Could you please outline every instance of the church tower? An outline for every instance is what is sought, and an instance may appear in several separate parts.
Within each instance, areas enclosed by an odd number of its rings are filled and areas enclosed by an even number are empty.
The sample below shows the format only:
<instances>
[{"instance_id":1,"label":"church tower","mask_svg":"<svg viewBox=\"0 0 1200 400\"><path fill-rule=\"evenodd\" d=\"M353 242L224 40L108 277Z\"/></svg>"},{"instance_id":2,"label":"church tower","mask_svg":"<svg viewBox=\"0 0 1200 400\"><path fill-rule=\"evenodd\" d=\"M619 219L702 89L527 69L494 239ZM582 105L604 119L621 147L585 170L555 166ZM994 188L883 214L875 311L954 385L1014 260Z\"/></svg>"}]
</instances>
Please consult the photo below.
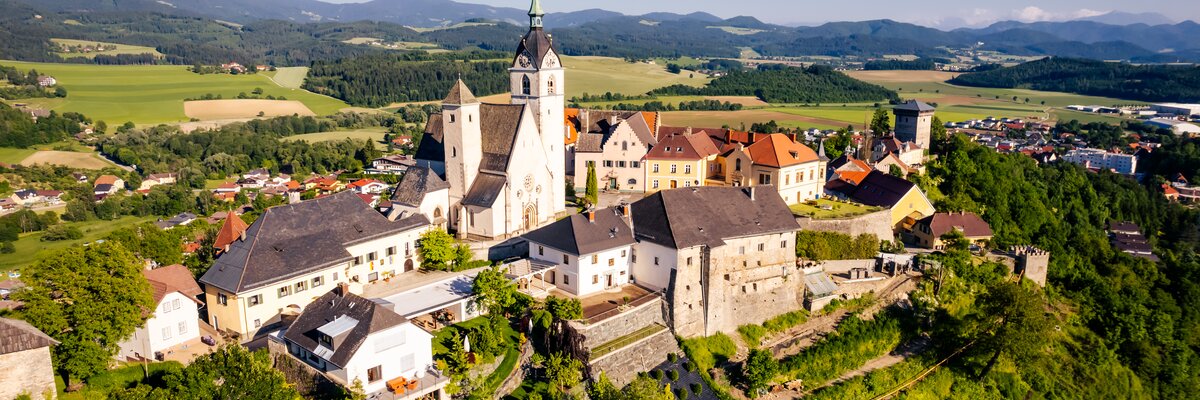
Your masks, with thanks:
<instances>
[{"instance_id":1,"label":"church tower","mask_svg":"<svg viewBox=\"0 0 1200 400\"><path fill-rule=\"evenodd\" d=\"M467 87L460 78L454 85L442 104L442 118L444 137L443 147L445 164L445 178L449 185L450 226L458 230L460 221L465 215L461 206L461 201L472 186L479 172L482 156L481 104Z\"/></svg>"},{"instance_id":2,"label":"church tower","mask_svg":"<svg viewBox=\"0 0 1200 400\"><path fill-rule=\"evenodd\" d=\"M511 94L512 104L525 104L533 116L542 140L542 146L546 152L549 162L547 166L552 176L554 213L565 210L565 141L566 137L565 116L565 73L550 36L543 29L543 11L539 0L533 0L529 11L530 23L530 30L521 41L510 69Z\"/></svg>"}]
</instances>

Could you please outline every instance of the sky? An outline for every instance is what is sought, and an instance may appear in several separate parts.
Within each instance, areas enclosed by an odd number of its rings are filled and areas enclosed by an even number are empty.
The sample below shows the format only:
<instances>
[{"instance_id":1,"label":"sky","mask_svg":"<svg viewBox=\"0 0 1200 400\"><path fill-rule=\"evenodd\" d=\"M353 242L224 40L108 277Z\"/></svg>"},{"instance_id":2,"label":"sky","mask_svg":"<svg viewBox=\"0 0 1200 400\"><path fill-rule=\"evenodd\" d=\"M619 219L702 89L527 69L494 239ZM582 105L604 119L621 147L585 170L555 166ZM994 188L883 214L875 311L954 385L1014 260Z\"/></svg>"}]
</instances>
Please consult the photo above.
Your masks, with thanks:
<instances>
[{"instance_id":1,"label":"sky","mask_svg":"<svg viewBox=\"0 0 1200 400\"><path fill-rule=\"evenodd\" d=\"M983 26L1000 20L1041 21L1066 20L1102 14L1115 10L1134 13L1157 12L1177 21L1186 19L1200 20L1200 0L1148 0L1131 2L1127 0L1054 0L1032 1L932 0L857 0L850 2L819 0L740 0L736 1L688 0L542 0L543 8L548 12L574 11L592 8L599 8L631 15L660 11L683 13L703 11L725 18L742 15L750 15L766 22L780 24L816 24L832 21L859 21L885 18L924 25L951 28L966 26ZM530 0L455 0L461 2L520 8L527 8ZM366 0L322 0L337 3L361 2Z\"/></svg>"}]
</instances>

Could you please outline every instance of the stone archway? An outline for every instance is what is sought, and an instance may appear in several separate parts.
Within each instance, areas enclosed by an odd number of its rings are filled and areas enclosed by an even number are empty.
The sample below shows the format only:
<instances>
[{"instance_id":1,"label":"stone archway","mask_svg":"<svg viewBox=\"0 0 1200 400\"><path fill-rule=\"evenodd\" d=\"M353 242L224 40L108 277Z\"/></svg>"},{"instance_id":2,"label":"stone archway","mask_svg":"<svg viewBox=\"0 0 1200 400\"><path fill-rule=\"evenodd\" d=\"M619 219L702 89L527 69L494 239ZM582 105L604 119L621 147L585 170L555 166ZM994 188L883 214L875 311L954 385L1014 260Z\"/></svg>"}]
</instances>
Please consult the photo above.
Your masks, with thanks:
<instances>
[{"instance_id":1,"label":"stone archway","mask_svg":"<svg viewBox=\"0 0 1200 400\"><path fill-rule=\"evenodd\" d=\"M523 226L526 231L530 231L536 228L539 221L536 203L526 206L523 215Z\"/></svg>"}]
</instances>

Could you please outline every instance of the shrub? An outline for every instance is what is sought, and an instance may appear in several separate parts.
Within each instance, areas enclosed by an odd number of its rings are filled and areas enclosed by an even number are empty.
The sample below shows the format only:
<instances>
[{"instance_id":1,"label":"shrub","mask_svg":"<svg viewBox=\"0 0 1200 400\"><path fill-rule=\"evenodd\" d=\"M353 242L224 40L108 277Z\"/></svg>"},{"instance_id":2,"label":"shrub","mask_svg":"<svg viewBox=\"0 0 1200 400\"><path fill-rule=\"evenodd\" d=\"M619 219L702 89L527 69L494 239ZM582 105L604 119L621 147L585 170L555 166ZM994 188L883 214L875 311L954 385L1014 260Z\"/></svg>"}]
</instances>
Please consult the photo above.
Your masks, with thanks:
<instances>
[{"instance_id":1,"label":"shrub","mask_svg":"<svg viewBox=\"0 0 1200 400\"><path fill-rule=\"evenodd\" d=\"M673 370L668 371L668 375L669 379L673 382L678 380L680 375L678 370L671 369Z\"/></svg>"},{"instance_id":2,"label":"shrub","mask_svg":"<svg viewBox=\"0 0 1200 400\"><path fill-rule=\"evenodd\" d=\"M41 236L41 241L53 241L76 240L83 238L83 232L77 227L58 224L60 225L54 225L46 229L45 233Z\"/></svg>"},{"instance_id":3,"label":"shrub","mask_svg":"<svg viewBox=\"0 0 1200 400\"><path fill-rule=\"evenodd\" d=\"M691 389L691 391L699 397L703 390L703 385L699 383L694 383L690 385Z\"/></svg>"},{"instance_id":4,"label":"shrub","mask_svg":"<svg viewBox=\"0 0 1200 400\"><path fill-rule=\"evenodd\" d=\"M672 352L668 354L667 359L669 362L674 363L678 361L678 354Z\"/></svg>"},{"instance_id":5,"label":"shrub","mask_svg":"<svg viewBox=\"0 0 1200 400\"><path fill-rule=\"evenodd\" d=\"M739 326L737 330L746 343L746 345L752 348L759 346L763 337L765 337L769 332L762 326L749 324L745 325Z\"/></svg>"},{"instance_id":6,"label":"shrub","mask_svg":"<svg viewBox=\"0 0 1200 400\"><path fill-rule=\"evenodd\" d=\"M656 380L661 380L663 376L663 372L660 370L652 370L650 373L651 377L655 379Z\"/></svg>"},{"instance_id":7,"label":"shrub","mask_svg":"<svg viewBox=\"0 0 1200 400\"><path fill-rule=\"evenodd\" d=\"M736 354L736 346L730 338L722 332L712 336L685 340L682 347L689 357L696 365L699 370L706 371L714 367L718 362L722 362L727 360Z\"/></svg>"},{"instance_id":8,"label":"shrub","mask_svg":"<svg viewBox=\"0 0 1200 400\"><path fill-rule=\"evenodd\" d=\"M687 388L683 387L681 387L676 391L678 400L684 400L688 398L688 393L689 395Z\"/></svg>"},{"instance_id":9,"label":"shrub","mask_svg":"<svg viewBox=\"0 0 1200 400\"><path fill-rule=\"evenodd\" d=\"M684 364L684 366L685 370L689 372L696 372L696 365L693 361L689 361Z\"/></svg>"}]
</instances>

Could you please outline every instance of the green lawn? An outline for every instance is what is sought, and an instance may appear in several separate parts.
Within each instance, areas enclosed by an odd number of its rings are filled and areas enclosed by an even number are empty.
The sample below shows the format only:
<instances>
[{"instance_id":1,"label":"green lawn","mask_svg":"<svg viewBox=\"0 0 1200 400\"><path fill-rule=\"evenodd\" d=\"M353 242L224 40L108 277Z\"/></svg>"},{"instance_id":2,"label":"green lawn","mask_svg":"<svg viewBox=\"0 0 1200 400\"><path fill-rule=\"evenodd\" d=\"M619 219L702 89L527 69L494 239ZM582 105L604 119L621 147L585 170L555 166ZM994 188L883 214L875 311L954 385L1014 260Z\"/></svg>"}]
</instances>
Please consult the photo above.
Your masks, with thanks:
<instances>
[{"instance_id":1,"label":"green lawn","mask_svg":"<svg viewBox=\"0 0 1200 400\"><path fill-rule=\"evenodd\" d=\"M825 199L815 200L812 205L806 203L791 205L790 207L794 215L801 216L810 216L817 219L847 218L865 214L879 210L879 208L856 204L836 201Z\"/></svg>"},{"instance_id":2,"label":"green lawn","mask_svg":"<svg viewBox=\"0 0 1200 400\"><path fill-rule=\"evenodd\" d=\"M105 45L115 45L117 49L87 53L75 53L57 52L56 54L64 58L76 58L80 57L89 58L93 58L97 55L143 54L149 53L159 57L163 56L155 48L142 46L127 45L115 43L69 39L51 39L55 44L72 46L81 45L94 45L98 44Z\"/></svg>"},{"instance_id":3,"label":"green lawn","mask_svg":"<svg viewBox=\"0 0 1200 400\"><path fill-rule=\"evenodd\" d=\"M127 363L114 369L106 371L89 379L82 390L70 393L64 392L64 385L60 376L55 376L58 399L63 400L80 400L103 399L113 390L131 386L145 379L145 371L141 363ZM179 363L172 360L165 362L156 362L147 364L152 380L155 375L174 370L179 370L184 367Z\"/></svg>"},{"instance_id":4,"label":"green lawn","mask_svg":"<svg viewBox=\"0 0 1200 400\"><path fill-rule=\"evenodd\" d=\"M684 71L679 74L672 74L666 71L664 64L630 63L618 58L604 57L578 57L564 56L562 61L566 71L566 94L568 98L582 95L583 93L598 94L609 92L631 95L643 94L657 88L678 84L682 84L699 87L706 84L711 80L706 75Z\"/></svg>"},{"instance_id":5,"label":"green lawn","mask_svg":"<svg viewBox=\"0 0 1200 400\"><path fill-rule=\"evenodd\" d=\"M342 140L347 139L361 140L368 139L377 142L378 147L382 148L386 148L386 144L379 144L383 139L387 129L380 127L374 128L367 128L356 130L336 131L297 135L282 138L286 141L295 141L300 140L312 143L318 142Z\"/></svg>"},{"instance_id":6,"label":"green lawn","mask_svg":"<svg viewBox=\"0 0 1200 400\"><path fill-rule=\"evenodd\" d=\"M80 244L87 243L97 240L120 228L151 221L155 221L157 217L139 217L128 216L112 221L105 221L97 220L81 222L66 222L66 224L78 227L85 234L81 240L75 240L48 242L41 241L42 232L23 234L14 244L16 252L0 257L0 271L6 271L33 263L41 252L61 249Z\"/></svg>"},{"instance_id":7,"label":"green lawn","mask_svg":"<svg viewBox=\"0 0 1200 400\"><path fill-rule=\"evenodd\" d=\"M1120 124L1123 118L1105 114L1089 113L1063 109L1055 109L1051 111L1057 118L1057 120L1062 121L1078 120L1082 123L1097 122L1102 122L1116 124Z\"/></svg>"},{"instance_id":8,"label":"green lawn","mask_svg":"<svg viewBox=\"0 0 1200 400\"><path fill-rule=\"evenodd\" d=\"M17 164L37 151L36 149L32 149L6 148L0 147L0 162L11 164Z\"/></svg>"},{"instance_id":9,"label":"green lawn","mask_svg":"<svg viewBox=\"0 0 1200 400\"><path fill-rule=\"evenodd\" d=\"M290 89L300 89L303 85L309 71L309 67L281 67L274 71L272 78L276 84L282 87Z\"/></svg>"},{"instance_id":10,"label":"green lawn","mask_svg":"<svg viewBox=\"0 0 1200 400\"><path fill-rule=\"evenodd\" d=\"M20 101L63 112L73 111L82 113L95 120L104 120L112 127L130 120L141 125L189 121L183 110L183 99L199 97L209 93L221 95L225 98L232 98L243 92L250 93L256 88L263 88L264 95L283 96L290 100L299 100L319 116L331 114L348 106L339 100L298 89L288 89L275 84L268 76L261 74L240 75L214 74L201 75L189 72L185 66L109 66L78 64L33 63L9 61L0 61L0 65L13 66L23 70L36 69L41 73L54 76L60 85L68 90L67 99L29 99Z\"/></svg>"}]
</instances>

